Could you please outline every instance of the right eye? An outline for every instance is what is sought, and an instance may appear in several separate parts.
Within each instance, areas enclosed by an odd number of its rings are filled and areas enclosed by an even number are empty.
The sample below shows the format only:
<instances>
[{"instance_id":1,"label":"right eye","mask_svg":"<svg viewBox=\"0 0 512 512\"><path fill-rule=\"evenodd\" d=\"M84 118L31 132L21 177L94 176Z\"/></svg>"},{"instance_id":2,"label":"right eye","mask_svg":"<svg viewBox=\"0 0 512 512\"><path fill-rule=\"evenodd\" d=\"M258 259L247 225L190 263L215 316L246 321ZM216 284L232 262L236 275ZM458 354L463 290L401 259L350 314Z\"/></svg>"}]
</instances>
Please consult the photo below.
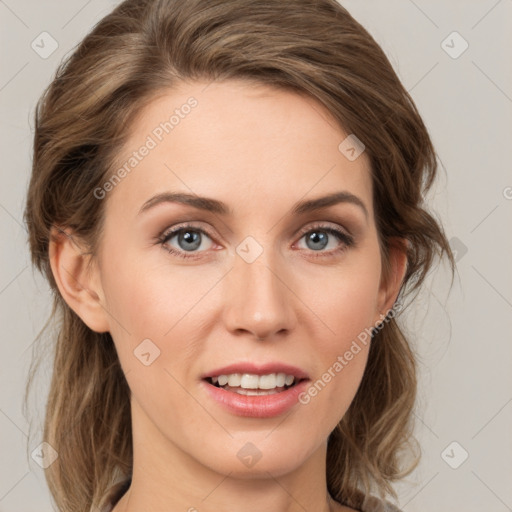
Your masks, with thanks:
<instances>
[{"instance_id":1,"label":"right eye","mask_svg":"<svg viewBox=\"0 0 512 512\"><path fill-rule=\"evenodd\" d=\"M183 225L166 231L160 236L159 241L162 246L170 253L183 258L192 258L197 257L196 254L204 251L211 247L205 247L205 237L211 241L211 237L202 229L195 226Z\"/></svg>"}]
</instances>

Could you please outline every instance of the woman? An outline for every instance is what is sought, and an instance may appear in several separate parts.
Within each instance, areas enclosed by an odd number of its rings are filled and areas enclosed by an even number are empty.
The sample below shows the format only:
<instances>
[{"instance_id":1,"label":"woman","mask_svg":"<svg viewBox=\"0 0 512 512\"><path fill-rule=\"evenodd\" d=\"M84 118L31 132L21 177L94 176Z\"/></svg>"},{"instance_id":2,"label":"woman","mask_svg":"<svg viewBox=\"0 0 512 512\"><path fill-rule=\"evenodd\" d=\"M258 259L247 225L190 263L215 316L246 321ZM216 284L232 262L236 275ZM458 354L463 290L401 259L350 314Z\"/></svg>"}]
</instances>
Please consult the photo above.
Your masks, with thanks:
<instances>
[{"instance_id":1,"label":"woman","mask_svg":"<svg viewBox=\"0 0 512 512\"><path fill-rule=\"evenodd\" d=\"M454 261L442 228L424 207L423 198L436 176L436 159L429 135L411 99L373 38L335 0L126 0L98 24L59 70L37 107L33 168L25 214L34 264L45 273L55 293L54 313L61 316L43 438L59 455L46 470L48 484L59 509L69 511L296 511L397 511L385 498L395 495L390 483L409 473L417 463L411 420L416 388L414 355L395 318L407 296L420 287L437 254Z\"/></svg>"}]
</instances>

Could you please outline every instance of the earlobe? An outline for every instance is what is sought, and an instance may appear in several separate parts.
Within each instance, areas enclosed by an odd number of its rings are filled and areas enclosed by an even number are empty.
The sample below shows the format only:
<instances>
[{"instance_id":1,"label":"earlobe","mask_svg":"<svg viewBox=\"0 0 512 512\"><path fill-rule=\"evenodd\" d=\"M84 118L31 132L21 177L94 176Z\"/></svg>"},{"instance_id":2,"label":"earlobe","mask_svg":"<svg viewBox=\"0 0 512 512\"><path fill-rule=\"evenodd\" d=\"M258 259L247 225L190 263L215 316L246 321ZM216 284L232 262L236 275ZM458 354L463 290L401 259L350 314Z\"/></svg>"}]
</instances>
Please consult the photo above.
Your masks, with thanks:
<instances>
[{"instance_id":1,"label":"earlobe","mask_svg":"<svg viewBox=\"0 0 512 512\"><path fill-rule=\"evenodd\" d=\"M407 240L401 239L395 239L390 245L388 251L389 267L384 270L379 291L379 313L386 316L393 306L399 294L407 269Z\"/></svg>"},{"instance_id":2,"label":"earlobe","mask_svg":"<svg viewBox=\"0 0 512 512\"><path fill-rule=\"evenodd\" d=\"M96 265L90 265L91 259L91 254L87 253L83 245L79 243L78 238L73 236L71 230L53 227L50 234L49 255L51 269L60 292L63 298L68 305L82 320L90 329L96 332L105 332L109 331L107 312L102 304L103 296L101 283Z\"/></svg>"}]
</instances>

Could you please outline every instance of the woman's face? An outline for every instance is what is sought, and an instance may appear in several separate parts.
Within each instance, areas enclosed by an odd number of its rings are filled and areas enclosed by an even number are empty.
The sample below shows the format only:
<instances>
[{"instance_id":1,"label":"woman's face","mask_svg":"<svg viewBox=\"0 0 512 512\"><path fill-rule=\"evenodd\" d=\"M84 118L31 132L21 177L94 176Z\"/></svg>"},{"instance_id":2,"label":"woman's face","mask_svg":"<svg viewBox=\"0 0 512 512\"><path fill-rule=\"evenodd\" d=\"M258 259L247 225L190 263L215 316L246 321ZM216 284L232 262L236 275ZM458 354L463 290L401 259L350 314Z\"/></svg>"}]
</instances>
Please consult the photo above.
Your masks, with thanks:
<instances>
[{"instance_id":1,"label":"woman's face","mask_svg":"<svg viewBox=\"0 0 512 512\"><path fill-rule=\"evenodd\" d=\"M155 466L178 460L234 476L286 474L325 451L325 442L350 405L360 383L367 359L370 337L362 335L380 320L391 302L381 281L381 262L372 201L372 186L367 156L347 141L338 148L347 136L319 103L295 94L238 81L210 84L198 82L182 86L150 103L135 124L131 138L119 157L117 170L127 163L119 179L95 194L106 203L106 217L97 262L105 317L131 390L134 443L144 444L146 461Z\"/></svg>"}]
</instances>

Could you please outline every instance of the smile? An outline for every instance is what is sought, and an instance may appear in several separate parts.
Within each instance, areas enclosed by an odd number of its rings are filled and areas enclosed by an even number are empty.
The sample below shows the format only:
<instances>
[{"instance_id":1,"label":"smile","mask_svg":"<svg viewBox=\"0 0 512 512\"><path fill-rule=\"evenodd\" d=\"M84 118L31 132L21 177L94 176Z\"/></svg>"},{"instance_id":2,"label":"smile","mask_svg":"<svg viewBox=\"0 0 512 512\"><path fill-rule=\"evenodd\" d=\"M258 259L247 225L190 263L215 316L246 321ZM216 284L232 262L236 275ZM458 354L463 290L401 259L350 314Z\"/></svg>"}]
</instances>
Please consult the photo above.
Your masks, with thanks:
<instances>
[{"instance_id":1,"label":"smile","mask_svg":"<svg viewBox=\"0 0 512 512\"><path fill-rule=\"evenodd\" d=\"M218 406L230 413L239 416L259 418L267 418L277 416L287 411L297 404L299 394L305 389L310 379L306 372L298 368L279 363L269 364L259 366L249 363L236 364L213 371L203 376L202 381L209 398Z\"/></svg>"},{"instance_id":2,"label":"smile","mask_svg":"<svg viewBox=\"0 0 512 512\"><path fill-rule=\"evenodd\" d=\"M284 373L272 373L264 375L251 374L247 373L242 374L238 373L228 374L224 374L214 377L208 379L214 386L219 387L228 391L237 393L241 395L252 396L258 396L274 394L284 391L294 385L296 379L294 375L288 375Z\"/></svg>"}]
</instances>

